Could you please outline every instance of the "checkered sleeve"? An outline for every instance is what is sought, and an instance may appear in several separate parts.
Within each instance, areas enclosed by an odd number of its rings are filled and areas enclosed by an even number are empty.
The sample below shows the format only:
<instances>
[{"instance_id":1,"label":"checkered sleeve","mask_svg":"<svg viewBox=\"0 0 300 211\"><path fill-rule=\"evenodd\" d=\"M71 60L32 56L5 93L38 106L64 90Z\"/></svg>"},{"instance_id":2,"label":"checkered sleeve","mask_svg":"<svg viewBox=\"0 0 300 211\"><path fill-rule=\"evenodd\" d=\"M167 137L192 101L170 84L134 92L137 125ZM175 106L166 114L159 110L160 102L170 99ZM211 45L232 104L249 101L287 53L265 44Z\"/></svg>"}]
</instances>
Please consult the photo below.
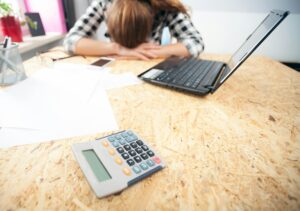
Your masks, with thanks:
<instances>
[{"instance_id":1,"label":"checkered sleeve","mask_svg":"<svg viewBox=\"0 0 300 211\"><path fill-rule=\"evenodd\" d=\"M90 6L87 9L84 15L81 16L77 21L73 27L69 32L66 37L63 44L65 49L68 53L72 54L74 53L76 44L78 40L84 37L90 37L95 34L96 31L101 23L104 19L104 9L106 5L106 1L104 0L94 0Z\"/></svg>"},{"instance_id":2,"label":"checkered sleeve","mask_svg":"<svg viewBox=\"0 0 300 211\"><path fill-rule=\"evenodd\" d=\"M167 15L167 25L169 28L171 35L177 39L180 43L184 44L192 56L197 57L198 57L200 53L204 51L204 43L202 38L198 30L195 28L188 15L181 13L171 13Z\"/></svg>"}]
</instances>

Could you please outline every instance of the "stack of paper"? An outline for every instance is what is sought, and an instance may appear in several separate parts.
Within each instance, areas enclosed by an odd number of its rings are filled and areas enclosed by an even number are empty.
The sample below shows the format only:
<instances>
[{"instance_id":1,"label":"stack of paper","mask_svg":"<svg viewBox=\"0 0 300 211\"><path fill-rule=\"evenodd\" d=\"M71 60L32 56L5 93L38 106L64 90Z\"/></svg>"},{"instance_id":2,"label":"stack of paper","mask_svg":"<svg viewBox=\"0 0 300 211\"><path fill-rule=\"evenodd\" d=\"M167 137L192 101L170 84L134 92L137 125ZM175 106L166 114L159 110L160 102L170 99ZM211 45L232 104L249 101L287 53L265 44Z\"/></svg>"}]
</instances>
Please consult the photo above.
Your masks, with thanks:
<instances>
[{"instance_id":1,"label":"stack of paper","mask_svg":"<svg viewBox=\"0 0 300 211\"><path fill-rule=\"evenodd\" d=\"M134 75L113 75L106 69L96 69L86 65L75 65L66 64L62 65L58 65L53 69L44 69L22 82L11 87L0 90L0 128L0 147L5 147L66 138L91 134L118 129L111 107L106 94L105 89L133 84L140 83Z\"/></svg>"}]
</instances>

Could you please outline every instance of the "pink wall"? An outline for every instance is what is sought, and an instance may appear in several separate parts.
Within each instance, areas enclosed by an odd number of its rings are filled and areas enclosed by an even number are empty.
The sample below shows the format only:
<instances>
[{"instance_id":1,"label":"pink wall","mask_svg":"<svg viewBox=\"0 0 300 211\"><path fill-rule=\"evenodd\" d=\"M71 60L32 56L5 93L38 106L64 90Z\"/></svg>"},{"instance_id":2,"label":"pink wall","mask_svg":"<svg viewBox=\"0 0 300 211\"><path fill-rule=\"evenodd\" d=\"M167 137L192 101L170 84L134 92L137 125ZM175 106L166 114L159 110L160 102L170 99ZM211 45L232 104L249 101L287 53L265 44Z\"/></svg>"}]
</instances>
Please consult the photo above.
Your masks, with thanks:
<instances>
[{"instance_id":1,"label":"pink wall","mask_svg":"<svg viewBox=\"0 0 300 211\"><path fill-rule=\"evenodd\" d=\"M41 18L46 32L55 32L64 33L67 31L66 28L65 18L63 10L63 5L62 0L24 0L25 5L27 12L36 12L40 13Z\"/></svg>"}]
</instances>

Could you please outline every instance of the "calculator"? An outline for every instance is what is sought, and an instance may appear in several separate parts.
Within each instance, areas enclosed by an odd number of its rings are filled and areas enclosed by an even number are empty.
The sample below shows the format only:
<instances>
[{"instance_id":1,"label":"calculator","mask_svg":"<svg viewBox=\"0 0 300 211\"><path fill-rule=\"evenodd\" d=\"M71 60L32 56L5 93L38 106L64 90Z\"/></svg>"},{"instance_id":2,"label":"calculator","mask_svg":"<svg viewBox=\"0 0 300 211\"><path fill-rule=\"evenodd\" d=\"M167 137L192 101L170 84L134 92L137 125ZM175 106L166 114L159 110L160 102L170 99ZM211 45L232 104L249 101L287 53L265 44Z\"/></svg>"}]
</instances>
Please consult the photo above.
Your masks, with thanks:
<instances>
[{"instance_id":1,"label":"calculator","mask_svg":"<svg viewBox=\"0 0 300 211\"><path fill-rule=\"evenodd\" d=\"M81 143L72 144L72 149L76 159L86 178L97 197L101 198L119 192L152 174L164 168L165 165L160 156L143 140L133 132L130 130L126 130L104 137L92 141Z\"/></svg>"}]
</instances>

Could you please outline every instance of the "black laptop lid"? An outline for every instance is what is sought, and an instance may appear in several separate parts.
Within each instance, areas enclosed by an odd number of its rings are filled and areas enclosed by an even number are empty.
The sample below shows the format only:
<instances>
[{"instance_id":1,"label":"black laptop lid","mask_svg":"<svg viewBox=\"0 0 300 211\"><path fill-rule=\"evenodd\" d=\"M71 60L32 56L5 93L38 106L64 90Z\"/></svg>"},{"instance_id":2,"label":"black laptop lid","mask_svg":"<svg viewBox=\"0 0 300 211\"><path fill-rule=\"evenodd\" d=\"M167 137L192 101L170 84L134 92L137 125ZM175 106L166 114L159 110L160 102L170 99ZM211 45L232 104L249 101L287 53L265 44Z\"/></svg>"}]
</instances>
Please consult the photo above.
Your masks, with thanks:
<instances>
[{"instance_id":1,"label":"black laptop lid","mask_svg":"<svg viewBox=\"0 0 300 211\"><path fill-rule=\"evenodd\" d=\"M223 84L240 65L250 56L253 52L270 34L281 22L289 13L288 11L274 10L268 14L268 15L262 22L255 30L246 40L242 45L233 55L227 64L227 66L224 71L220 79L220 83L219 83L218 87Z\"/></svg>"}]
</instances>

